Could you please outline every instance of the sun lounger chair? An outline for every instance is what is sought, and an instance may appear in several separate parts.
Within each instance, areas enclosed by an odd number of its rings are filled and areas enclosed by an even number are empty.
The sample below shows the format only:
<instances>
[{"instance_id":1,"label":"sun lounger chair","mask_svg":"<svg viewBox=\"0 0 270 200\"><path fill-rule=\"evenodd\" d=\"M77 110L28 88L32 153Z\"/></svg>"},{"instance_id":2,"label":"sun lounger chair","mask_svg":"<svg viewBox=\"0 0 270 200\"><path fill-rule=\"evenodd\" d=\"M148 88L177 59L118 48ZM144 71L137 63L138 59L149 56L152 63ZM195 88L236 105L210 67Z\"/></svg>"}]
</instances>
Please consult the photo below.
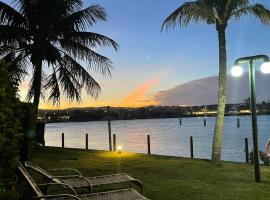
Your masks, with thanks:
<instances>
[{"instance_id":1,"label":"sun lounger chair","mask_svg":"<svg viewBox=\"0 0 270 200\"><path fill-rule=\"evenodd\" d=\"M56 183L36 184L36 183L25 168L20 162L18 168L18 169L31 187L32 190L34 191L35 195L34 199L47 200L45 199L56 200L87 200L148 200L147 198L140 194L135 190L130 188L128 189L124 189L105 192L96 193L80 195L77 195L75 191L70 187L62 183ZM50 186L56 186L54 185L67 186L73 194L55 194L51 195L43 194L42 190L39 188L43 186L49 187Z\"/></svg>"},{"instance_id":2,"label":"sun lounger chair","mask_svg":"<svg viewBox=\"0 0 270 200\"><path fill-rule=\"evenodd\" d=\"M113 174L100 176L90 177L85 177L77 170L70 168L55 169L51 169L47 171L35 164L30 162L26 162L25 165L26 167L31 169L37 172L47 179L48 180L57 183L63 183L67 185L68 185L74 189L86 187L88 188L90 193L94 192L93 191L93 187L97 186L106 185L112 184L129 182L131 188L131 183L132 183L140 187L141 191L141 194L143 194L143 186L142 182L124 173ZM68 172L73 172L73 175L70 175L56 176L50 173L49 171Z\"/></svg>"}]
</instances>

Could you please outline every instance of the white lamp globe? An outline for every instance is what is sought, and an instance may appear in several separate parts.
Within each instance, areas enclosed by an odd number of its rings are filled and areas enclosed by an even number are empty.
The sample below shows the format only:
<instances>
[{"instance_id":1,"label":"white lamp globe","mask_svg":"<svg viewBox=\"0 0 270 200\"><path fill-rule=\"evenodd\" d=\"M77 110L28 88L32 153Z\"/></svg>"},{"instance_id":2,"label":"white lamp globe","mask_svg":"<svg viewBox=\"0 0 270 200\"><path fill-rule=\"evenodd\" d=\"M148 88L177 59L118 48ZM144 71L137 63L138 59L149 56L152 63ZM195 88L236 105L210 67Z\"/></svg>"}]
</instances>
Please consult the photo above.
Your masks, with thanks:
<instances>
[{"instance_id":1,"label":"white lamp globe","mask_svg":"<svg viewBox=\"0 0 270 200\"><path fill-rule=\"evenodd\" d=\"M236 65L235 67L234 65L231 71L231 74L235 77L240 77L243 73L243 68L240 66Z\"/></svg>"},{"instance_id":2,"label":"white lamp globe","mask_svg":"<svg viewBox=\"0 0 270 200\"><path fill-rule=\"evenodd\" d=\"M265 62L261 65L261 69L260 67L262 73L266 74L270 74L270 62L268 61L269 62Z\"/></svg>"}]
</instances>

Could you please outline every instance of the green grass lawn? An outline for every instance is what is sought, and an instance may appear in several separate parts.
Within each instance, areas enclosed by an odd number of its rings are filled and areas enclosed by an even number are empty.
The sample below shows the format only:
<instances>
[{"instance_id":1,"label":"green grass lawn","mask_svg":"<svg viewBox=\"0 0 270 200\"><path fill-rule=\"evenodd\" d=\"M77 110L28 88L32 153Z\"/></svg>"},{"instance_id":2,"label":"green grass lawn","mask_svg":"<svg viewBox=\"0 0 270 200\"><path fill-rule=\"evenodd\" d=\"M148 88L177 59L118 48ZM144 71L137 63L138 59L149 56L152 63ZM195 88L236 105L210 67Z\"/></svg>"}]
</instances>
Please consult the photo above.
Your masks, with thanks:
<instances>
[{"instance_id":1,"label":"green grass lawn","mask_svg":"<svg viewBox=\"0 0 270 200\"><path fill-rule=\"evenodd\" d=\"M46 147L33 150L32 155L32 161L47 169L51 168L70 167L80 170L84 174L88 176L100 175L113 173L124 172L143 181L145 190L145 196L154 200L184 200L188 199L197 200L251 200L270 199L270 167L261 166L262 179L262 183L255 183L253 176L253 166L249 165L229 162L224 162L218 167L209 162L211 161L182 158L159 156L150 156L142 154L125 153L119 154L114 152L98 151L91 151L68 149L50 148Z\"/></svg>"}]
</instances>

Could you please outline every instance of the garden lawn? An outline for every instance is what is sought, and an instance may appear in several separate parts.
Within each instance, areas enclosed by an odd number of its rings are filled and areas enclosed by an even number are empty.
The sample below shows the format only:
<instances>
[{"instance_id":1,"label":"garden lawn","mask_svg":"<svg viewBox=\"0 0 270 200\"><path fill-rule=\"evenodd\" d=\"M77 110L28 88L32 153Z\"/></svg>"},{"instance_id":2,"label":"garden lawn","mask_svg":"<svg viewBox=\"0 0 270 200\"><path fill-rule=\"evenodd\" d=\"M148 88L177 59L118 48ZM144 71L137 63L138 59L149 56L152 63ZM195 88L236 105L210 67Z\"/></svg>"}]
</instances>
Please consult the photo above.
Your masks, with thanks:
<instances>
[{"instance_id":1,"label":"garden lawn","mask_svg":"<svg viewBox=\"0 0 270 200\"><path fill-rule=\"evenodd\" d=\"M210 161L184 158L170 157L129 153L123 152L121 155L114 152L87 150L64 149L47 147L39 147L33 150L31 160L46 169L55 168L69 167L77 169L87 176L92 176L123 172L139 179L144 183L145 192L145 196L153 200L185 200L189 199L196 200L261 200L270 198L270 167L266 166L261 167L262 183L255 183L253 176L253 166L244 164L229 162L223 162L218 166L211 163Z\"/></svg>"}]
</instances>

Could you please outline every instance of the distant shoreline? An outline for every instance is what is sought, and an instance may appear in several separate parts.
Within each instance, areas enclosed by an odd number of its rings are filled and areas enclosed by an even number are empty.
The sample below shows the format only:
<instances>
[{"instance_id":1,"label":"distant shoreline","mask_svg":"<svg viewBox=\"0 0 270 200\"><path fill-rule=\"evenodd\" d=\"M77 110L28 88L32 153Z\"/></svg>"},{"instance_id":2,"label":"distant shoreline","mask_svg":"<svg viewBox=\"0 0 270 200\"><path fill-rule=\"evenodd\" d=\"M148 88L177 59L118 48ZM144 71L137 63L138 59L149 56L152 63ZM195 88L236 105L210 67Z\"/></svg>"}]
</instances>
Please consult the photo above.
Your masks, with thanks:
<instances>
[{"instance_id":1,"label":"distant shoreline","mask_svg":"<svg viewBox=\"0 0 270 200\"><path fill-rule=\"evenodd\" d=\"M183 118L181 119L190 118L202 118L207 117L212 118L217 117L214 115L193 115L189 116L173 117L165 117L147 118L143 118L125 119L111 119L111 121L119 121L123 120L123 121L140 120L157 119L178 119ZM106 119L103 119L99 120L82 120L76 121L66 120L48 121L39 121L48 124L53 123L57 123L74 122L94 122L105 121L103 122L109 121ZM237 113L239 114L225 114L225 118L227 116L248 116L251 114L243 114ZM270 115L270 113L257 113L258 116L263 115L267 116Z\"/></svg>"}]
</instances>

